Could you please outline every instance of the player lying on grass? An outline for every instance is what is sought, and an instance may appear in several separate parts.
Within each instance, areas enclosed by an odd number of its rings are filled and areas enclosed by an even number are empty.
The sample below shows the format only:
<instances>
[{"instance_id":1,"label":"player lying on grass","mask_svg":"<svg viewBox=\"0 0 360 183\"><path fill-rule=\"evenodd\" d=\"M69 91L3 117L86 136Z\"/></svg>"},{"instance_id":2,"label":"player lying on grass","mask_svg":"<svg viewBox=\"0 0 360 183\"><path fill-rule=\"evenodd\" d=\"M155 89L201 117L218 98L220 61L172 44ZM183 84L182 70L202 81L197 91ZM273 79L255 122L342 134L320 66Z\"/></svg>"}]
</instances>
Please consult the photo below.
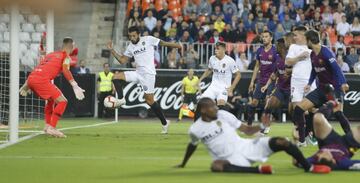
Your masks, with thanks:
<instances>
[{"instance_id":1,"label":"player lying on grass","mask_svg":"<svg viewBox=\"0 0 360 183\"><path fill-rule=\"evenodd\" d=\"M85 98L84 94L84 90L80 88L74 79L69 69L71 59L69 55L73 50L73 38L64 38L62 48L60 51L57 51L47 54L44 59L41 60L39 65L31 72L27 80L24 85L20 89L20 94L25 97L31 91L32 91L41 98L47 101L44 111L45 117L46 125L44 130L46 134L57 137L66 137L62 132L56 129L58 121L64 112L66 108L67 104L67 100L59 89L51 82L62 72L65 78L66 78L73 88L75 95L78 100L81 100Z\"/></svg>"},{"instance_id":2,"label":"player lying on grass","mask_svg":"<svg viewBox=\"0 0 360 183\"><path fill-rule=\"evenodd\" d=\"M330 167L334 170L360 170L360 160L350 160L358 148L360 148L360 125L356 128L351 129L351 133L348 133L344 135L339 135L332 127L328 121L327 118L338 104L334 102L328 102L318 110L313 119L314 125L313 124L315 135L318 141L319 149L315 154L307 159L308 163L326 165ZM301 167L301 165L294 160L295 165Z\"/></svg>"},{"instance_id":3,"label":"player lying on grass","mask_svg":"<svg viewBox=\"0 0 360 183\"><path fill-rule=\"evenodd\" d=\"M203 98L199 101L198 105L201 116L190 128L189 133L191 140L187 147L184 159L181 164L175 167L183 168L191 156L195 151L200 140L207 148L214 161L213 162L211 168L212 172L238 172L255 173L272 174L272 167L269 165L262 165L255 167L250 166L256 162L265 162L272 153L283 151L295 158L302 166L306 172L319 173L328 173L331 171L329 167L322 165L312 165L307 161L300 150L286 138L280 137L261 137L253 139L246 139L242 138L237 134L237 130L241 131L248 135L253 135L266 127L263 124L255 126L249 126L238 120L235 116L228 112L223 110L218 110L218 108L213 100L209 98Z\"/></svg>"}]
</instances>

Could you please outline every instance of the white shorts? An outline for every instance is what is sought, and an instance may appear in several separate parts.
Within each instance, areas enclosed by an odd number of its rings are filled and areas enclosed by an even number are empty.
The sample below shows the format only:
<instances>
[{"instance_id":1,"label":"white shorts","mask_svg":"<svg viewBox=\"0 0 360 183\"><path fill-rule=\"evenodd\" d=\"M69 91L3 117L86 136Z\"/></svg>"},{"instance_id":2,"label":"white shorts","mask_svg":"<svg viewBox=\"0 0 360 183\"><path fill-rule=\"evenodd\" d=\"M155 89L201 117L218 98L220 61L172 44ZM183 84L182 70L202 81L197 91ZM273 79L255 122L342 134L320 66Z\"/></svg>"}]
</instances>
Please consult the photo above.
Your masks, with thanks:
<instances>
[{"instance_id":1,"label":"white shorts","mask_svg":"<svg viewBox=\"0 0 360 183\"><path fill-rule=\"evenodd\" d=\"M307 93L304 92L304 89L307 84L308 84L308 80L304 79L301 79L291 78L291 102L301 102L306 95L312 91L316 89L315 81L314 83L313 83L309 92Z\"/></svg>"},{"instance_id":2,"label":"white shorts","mask_svg":"<svg viewBox=\"0 0 360 183\"><path fill-rule=\"evenodd\" d=\"M260 163L266 162L268 158L273 152L270 147L269 144L270 137L257 137L259 138L251 139L245 139L244 143L246 143L247 144L241 147L247 147L245 148L237 148L237 150L228 158L227 159L231 164L239 166L251 166L253 163L258 162L262 162Z\"/></svg>"},{"instance_id":3,"label":"white shorts","mask_svg":"<svg viewBox=\"0 0 360 183\"><path fill-rule=\"evenodd\" d=\"M222 100L224 100L226 102L228 98L228 94L226 88L226 86L219 86L211 84L210 85L206 90L201 96L200 98L203 98L207 97L217 101Z\"/></svg>"},{"instance_id":4,"label":"white shorts","mask_svg":"<svg viewBox=\"0 0 360 183\"><path fill-rule=\"evenodd\" d=\"M143 89L145 94L153 94L155 90L155 76L157 75L143 73L139 73L135 71L125 71L124 73L126 82L134 82L141 85L142 89Z\"/></svg>"}]
</instances>

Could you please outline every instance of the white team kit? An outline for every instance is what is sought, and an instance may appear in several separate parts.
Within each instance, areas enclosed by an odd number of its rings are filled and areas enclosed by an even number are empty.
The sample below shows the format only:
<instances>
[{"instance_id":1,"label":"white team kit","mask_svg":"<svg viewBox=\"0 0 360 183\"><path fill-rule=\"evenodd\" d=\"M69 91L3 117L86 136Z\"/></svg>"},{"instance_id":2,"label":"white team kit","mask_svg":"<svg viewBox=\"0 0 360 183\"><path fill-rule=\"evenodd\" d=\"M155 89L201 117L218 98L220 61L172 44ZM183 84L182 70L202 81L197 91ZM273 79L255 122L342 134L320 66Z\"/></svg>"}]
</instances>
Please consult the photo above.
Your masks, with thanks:
<instances>
[{"instance_id":1,"label":"white team kit","mask_svg":"<svg viewBox=\"0 0 360 183\"><path fill-rule=\"evenodd\" d=\"M239 166L250 166L256 162L265 162L268 158L273 152L269 147L269 143L270 137L260 137L253 139L247 139L241 138L237 133L237 129L243 124L235 116L228 112L223 110L219 110L217 115L217 119L213 121L209 122L204 122L200 117L190 128L189 133L192 145L197 145L201 141L206 147L213 160L228 160L231 164Z\"/></svg>"},{"instance_id":2,"label":"white team kit","mask_svg":"<svg viewBox=\"0 0 360 183\"><path fill-rule=\"evenodd\" d=\"M235 73L239 70L234 59L229 56L226 55L220 60L214 55L210 57L209 62L208 68L212 70L213 73L212 78L211 84L201 96L201 98L207 97L217 101L219 100L223 100L227 101L228 97L227 89L231 86L232 77L233 73Z\"/></svg>"},{"instance_id":3,"label":"white team kit","mask_svg":"<svg viewBox=\"0 0 360 183\"><path fill-rule=\"evenodd\" d=\"M128 71L124 72L126 82L132 82L139 83L143 89L146 94L154 93L155 85L155 80L156 72L154 62L154 47L159 45L160 39L156 38L152 36L142 36L139 40L137 44L130 43L124 53L125 56L130 57L134 57L135 62L136 66L136 71Z\"/></svg>"},{"instance_id":4,"label":"white team kit","mask_svg":"<svg viewBox=\"0 0 360 183\"><path fill-rule=\"evenodd\" d=\"M298 62L293 66L291 80L291 102L301 102L304 97L309 93L304 93L304 88L308 83L309 78L310 78L312 67L311 61L309 55L309 57L304 60ZM304 52L308 52L310 54L312 50L308 49L307 45L303 45L293 44L289 47L288 55L287 53L286 58L293 58L297 57ZM316 87L314 82L311 87L310 91L314 90Z\"/></svg>"}]
</instances>

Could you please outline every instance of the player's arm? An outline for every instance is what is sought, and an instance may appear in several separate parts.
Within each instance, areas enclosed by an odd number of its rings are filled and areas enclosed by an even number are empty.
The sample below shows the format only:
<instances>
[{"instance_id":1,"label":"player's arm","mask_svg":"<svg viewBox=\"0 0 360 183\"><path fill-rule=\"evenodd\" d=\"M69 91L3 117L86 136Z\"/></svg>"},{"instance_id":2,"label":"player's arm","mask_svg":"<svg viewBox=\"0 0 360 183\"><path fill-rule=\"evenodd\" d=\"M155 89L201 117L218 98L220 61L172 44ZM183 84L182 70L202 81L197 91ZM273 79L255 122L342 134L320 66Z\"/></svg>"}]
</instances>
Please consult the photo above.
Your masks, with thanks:
<instances>
[{"instance_id":1,"label":"player's arm","mask_svg":"<svg viewBox=\"0 0 360 183\"><path fill-rule=\"evenodd\" d=\"M300 54L301 55L295 56L297 53L296 54L293 46L290 46L288 53L288 54L285 59L285 64L291 66L295 65L298 62L304 60L310 56L310 53L305 51Z\"/></svg>"},{"instance_id":2,"label":"player's arm","mask_svg":"<svg viewBox=\"0 0 360 183\"><path fill-rule=\"evenodd\" d=\"M239 132L240 131L250 136L253 135L258 132L265 129L267 127L264 124L260 123L260 125L257 125L253 126L255 125L250 126L246 124L243 124L243 122L239 128Z\"/></svg>"},{"instance_id":3,"label":"player's arm","mask_svg":"<svg viewBox=\"0 0 360 183\"><path fill-rule=\"evenodd\" d=\"M277 75L276 73L272 73L267 82L261 89L261 93L262 91L264 93L272 82L276 80L278 76Z\"/></svg>"},{"instance_id":4,"label":"player's arm","mask_svg":"<svg viewBox=\"0 0 360 183\"><path fill-rule=\"evenodd\" d=\"M202 75L199 80L199 82L200 84L202 80L206 78L212 73L212 69L210 68L208 68Z\"/></svg>"},{"instance_id":5,"label":"player's arm","mask_svg":"<svg viewBox=\"0 0 360 183\"><path fill-rule=\"evenodd\" d=\"M254 83L259 70L259 60L256 60L256 63L253 71L252 76L248 90L249 90L249 92L253 91L254 87Z\"/></svg>"},{"instance_id":6,"label":"player's arm","mask_svg":"<svg viewBox=\"0 0 360 183\"><path fill-rule=\"evenodd\" d=\"M191 133L190 134L191 141L188 145L186 149L186 150L183 160L181 164L174 166L177 168L183 168L187 165L186 164L190 158L197 148L197 145L199 141L196 136Z\"/></svg>"},{"instance_id":7,"label":"player's arm","mask_svg":"<svg viewBox=\"0 0 360 183\"><path fill-rule=\"evenodd\" d=\"M233 95L233 91L237 85L241 78L241 74L240 71L236 71L235 73L235 77L230 87L228 92L229 96L232 96Z\"/></svg>"},{"instance_id":8,"label":"player's arm","mask_svg":"<svg viewBox=\"0 0 360 183\"><path fill-rule=\"evenodd\" d=\"M180 43L168 42L161 40L160 39L159 45L162 46L174 48L182 49L182 45Z\"/></svg>"},{"instance_id":9,"label":"player's arm","mask_svg":"<svg viewBox=\"0 0 360 183\"><path fill-rule=\"evenodd\" d=\"M345 93L349 88L348 83L347 85L346 79L339 65L337 64L336 59L336 58L332 56L328 60L330 65L334 72L335 76L335 78L337 82L343 91Z\"/></svg>"},{"instance_id":10,"label":"player's arm","mask_svg":"<svg viewBox=\"0 0 360 183\"><path fill-rule=\"evenodd\" d=\"M121 55L116 52L113 47L113 43L110 41L107 45L108 49L112 52L111 53L120 64L124 64L128 62L129 61L129 57L125 56L126 55Z\"/></svg>"},{"instance_id":11,"label":"player's arm","mask_svg":"<svg viewBox=\"0 0 360 183\"><path fill-rule=\"evenodd\" d=\"M84 90L78 86L77 82L74 79L71 72L70 71L70 64L71 58L68 56L67 55L64 59L62 67L62 72L64 76L73 88L73 90L77 99L80 100L81 100L85 98L84 94L85 90Z\"/></svg>"}]
</instances>

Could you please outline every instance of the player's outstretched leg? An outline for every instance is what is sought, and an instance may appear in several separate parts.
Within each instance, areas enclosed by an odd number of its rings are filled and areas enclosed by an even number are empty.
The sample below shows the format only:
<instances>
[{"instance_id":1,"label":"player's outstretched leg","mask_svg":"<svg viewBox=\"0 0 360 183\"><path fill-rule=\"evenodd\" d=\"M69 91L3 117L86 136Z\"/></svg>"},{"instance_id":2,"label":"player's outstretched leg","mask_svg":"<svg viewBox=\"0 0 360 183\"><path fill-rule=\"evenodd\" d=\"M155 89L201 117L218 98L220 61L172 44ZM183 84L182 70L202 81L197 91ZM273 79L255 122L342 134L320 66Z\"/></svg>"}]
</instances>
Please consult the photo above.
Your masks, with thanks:
<instances>
[{"instance_id":1,"label":"player's outstretched leg","mask_svg":"<svg viewBox=\"0 0 360 183\"><path fill-rule=\"evenodd\" d=\"M168 132L169 123L171 123L167 120L166 120L165 116L159 104L155 101L154 100L154 94L144 94L144 95L146 102L150 107L155 114L160 120L162 125L162 134L167 134Z\"/></svg>"},{"instance_id":2,"label":"player's outstretched leg","mask_svg":"<svg viewBox=\"0 0 360 183\"><path fill-rule=\"evenodd\" d=\"M239 173L257 173L268 174L272 174L272 167L269 165L262 165L254 167L248 167L233 165L228 161L226 160L216 160L212 163L211 167L211 171L214 172L220 172Z\"/></svg>"},{"instance_id":3,"label":"player's outstretched leg","mask_svg":"<svg viewBox=\"0 0 360 183\"><path fill-rule=\"evenodd\" d=\"M284 151L295 159L301 166L306 172L319 173L329 173L331 170L331 168L326 166L320 165L312 165L307 161L302 153L298 147L285 138L281 137L272 137L269 142L269 146L273 152L275 152Z\"/></svg>"},{"instance_id":4,"label":"player's outstretched leg","mask_svg":"<svg viewBox=\"0 0 360 183\"><path fill-rule=\"evenodd\" d=\"M252 125L254 119L254 115L256 111L256 108L258 104L258 100L257 99L253 99L252 103L248 105L247 109L248 117L248 125Z\"/></svg>"},{"instance_id":5,"label":"player's outstretched leg","mask_svg":"<svg viewBox=\"0 0 360 183\"><path fill-rule=\"evenodd\" d=\"M116 72L113 77L113 79L112 81L114 85L116 91L118 95L120 105L124 105L126 102L125 97L124 99L123 89L126 84L125 77L124 73L122 72Z\"/></svg>"}]
</instances>

